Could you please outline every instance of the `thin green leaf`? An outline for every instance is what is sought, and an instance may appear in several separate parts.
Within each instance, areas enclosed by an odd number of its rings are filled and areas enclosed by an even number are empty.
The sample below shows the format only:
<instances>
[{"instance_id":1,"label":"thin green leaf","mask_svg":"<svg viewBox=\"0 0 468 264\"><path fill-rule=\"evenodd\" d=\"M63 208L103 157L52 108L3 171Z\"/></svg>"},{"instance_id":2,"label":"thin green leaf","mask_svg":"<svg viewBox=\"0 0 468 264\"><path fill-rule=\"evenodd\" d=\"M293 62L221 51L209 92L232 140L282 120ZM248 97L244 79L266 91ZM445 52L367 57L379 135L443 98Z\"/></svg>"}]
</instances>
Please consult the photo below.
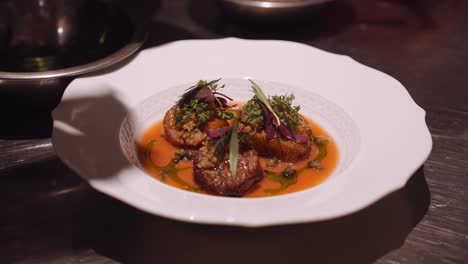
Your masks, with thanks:
<instances>
[{"instance_id":1,"label":"thin green leaf","mask_svg":"<svg viewBox=\"0 0 468 264\"><path fill-rule=\"evenodd\" d=\"M318 147L319 153L317 157L314 159L317 161L321 161L327 156L328 152L327 148L327 144L326 142L322 142L320 143L316 143L317 147Z\"/></svg>"},{"instance_id":2,"label":"thin green leaf","mask_svg":"<svg viewBox=\"0 0 468 264\"><path fill-rule=\"evenodd\" d=\"M237 174L237 168L239 156L239 139L237 131L237 124L236 122L233 126L231 134L229 152L229 158L230 164L231 174L234 178Z\"/></svg>"},{"instance_id":3,"label":"thin green leaf","mask_svg":"<svg viewBox=\"0 0 468 264\"><path fill-rule=\"evenodd\" d=\"M163 167L153 166L153 170L154 168L160 174L162 182L167 177L182 186L183 189L194 192L200 192L199 188L196 187L186 182L181 178L178 176L178 172L183 170L190 169L188 168L178 168L176 163L172 160L167 166Z\"/></svg>"},{"instance_id":4,"label":"thin green leaf","mask_svg":"<svg viewBox=\"0 0 468 264\"><path fill-rule=\"evenodd\" d=\"M147 160L152 163L153 163L152 159L151 154L153 147L156 142L156 140L152 139L154 140L150 140L145 147L144 155L146 159Z\"/></svg>"},{"instance_id":5,"label":"thin green leaf","mask_svg":"<svg viewBox=\"0 0 468 264\"><path fill-rule=\"evenodd\" d=\"M279 126L281 122L279 117L275 112L268 99L264 92L262 90L253 80L249 79L249 80L252 85L253 91L254 93L259 99L268 109L273 115L274 116L276 121L276 125Z\"/></svg>"},{"instance_id":6,"label":"thin green leaf","mask_svg":"<svg viewBox=\"0 0 468 264\"><path fill-rule=\"evenodd\" d=\"M202 80L200 80L197 84L190 87L186 89L185 88L185 92L189 92L195 89L196 88L200 88L206 86L211 87L215 84L221 80L221 78L217 79L216 79L209 82ZM221 88L222 88L225 86L223 85ZM215 88L217 88L216 86Z\"/></svg>"},{"instance_id":7,"label":"thin green leaf","mask_svg":"<svg viewBox=\"0 0 468 264\"><path fill-rule=\"evenodd\" d=\"M298 173L292 177L291 178L287 178L283 177L281 173L276 173L268 171L264 171L266 172L267 179L271 180L271 181L279 183L281 185L279 188L275 188L265 189L265 193L269 195L276 195L286 190L288 187L297 183Z\"/></svg>"},{"instance_id":8,"label":"thin green leaf","mask_svg":"<svg viewBox=\"0 0 468 264\"><path fill-rule=\"evenodd\" d=\"M152 140L147 143L144 155L148 162L150 162L152 169L156 171L161 176L161 181L165 182L166 177L168 177L182 186L183 189L194 192L199 192L200 190L196 187L186 182L178 176L178 172L189 168L178 168L177 163L172 160L168 165L164 166L157 166L153 161L151 157L151 153L154 146L157 140Z\"/></svg>"}]
</instances>

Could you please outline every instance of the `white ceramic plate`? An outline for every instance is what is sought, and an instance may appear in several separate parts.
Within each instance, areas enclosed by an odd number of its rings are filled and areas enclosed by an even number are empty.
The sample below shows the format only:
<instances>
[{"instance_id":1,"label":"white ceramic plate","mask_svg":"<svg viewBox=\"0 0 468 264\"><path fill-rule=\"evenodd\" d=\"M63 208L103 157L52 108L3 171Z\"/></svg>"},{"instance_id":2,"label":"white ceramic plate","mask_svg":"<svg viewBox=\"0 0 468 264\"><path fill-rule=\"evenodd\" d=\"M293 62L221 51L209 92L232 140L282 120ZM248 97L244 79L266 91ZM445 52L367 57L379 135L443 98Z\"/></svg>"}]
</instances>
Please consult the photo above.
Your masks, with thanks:
<instances>
[{"instance_id":1,"label":"white ceramic plate","mask_svg":"<svg viewBox=\"0 0 468 264\"><path fill-rule=\"evenodd\" d=\"M403 86L390 76L360 64L348 57L328 53L305 45L282 41L244 40L229 38L217 40L195 40L181 41L144 51L131 63L118 71L101 76L77 79L70 84L60 104L53 113L54 122L53 143L57 153L62 160L98 190L149 213L189 222L247 226L262 226L317 221L343 216L368 206L391 192L401 188L427 158L433 145L425 120L425 111L415 104ZM320 185L302 192L265 198L229 198L193 193L171 187L152 178L141 170L136 159L134 143L151 123L161 118L183 89L201 79L214 79L221 77L228 87L223 91L239 100L247 100L251 95L247 77L257 80L268 94L294 92L304 114L315 120L328 131L337 142L340 153L339 164L332 176Z\"/></svg>"}]
</instances>

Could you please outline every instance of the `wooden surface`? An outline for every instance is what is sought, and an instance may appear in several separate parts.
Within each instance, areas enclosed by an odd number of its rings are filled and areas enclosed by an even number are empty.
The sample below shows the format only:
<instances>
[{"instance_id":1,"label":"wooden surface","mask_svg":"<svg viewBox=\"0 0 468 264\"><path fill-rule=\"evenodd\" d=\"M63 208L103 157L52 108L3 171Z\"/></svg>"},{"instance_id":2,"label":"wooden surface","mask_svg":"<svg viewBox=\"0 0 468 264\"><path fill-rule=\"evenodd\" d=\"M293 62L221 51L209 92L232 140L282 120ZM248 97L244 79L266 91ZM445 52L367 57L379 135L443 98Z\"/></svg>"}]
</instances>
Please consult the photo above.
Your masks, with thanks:
<instances>
[{"instance_id":1,"label":"wooden surface","mask_svg":"<svg viewBox=\"0 0 468 264\"><path fill-rule=\"evenodd\" d=\"M1 117L0 134L0 263L301 263L468 263L468 2L451 0L403 1L339 1L316 10L307 20L298 22L294 27L281 25L261 25L249 22L235 22L224 15L212 1L186 0L144 1L119 2L134 16L145 21L151 34L145 48L180 39L234 36L246 38L281 39L302 42L331 52L348 55L360 62L390 74L403 83L415 101L427 111L427 120L434 142L432 154L403 189L393 193L364 210L342 218L319 223L253 229L187 224L148 215L93 190L55 156L50 139L51 118L48 113L23 116Z\"/></svg>"}]
</instances>

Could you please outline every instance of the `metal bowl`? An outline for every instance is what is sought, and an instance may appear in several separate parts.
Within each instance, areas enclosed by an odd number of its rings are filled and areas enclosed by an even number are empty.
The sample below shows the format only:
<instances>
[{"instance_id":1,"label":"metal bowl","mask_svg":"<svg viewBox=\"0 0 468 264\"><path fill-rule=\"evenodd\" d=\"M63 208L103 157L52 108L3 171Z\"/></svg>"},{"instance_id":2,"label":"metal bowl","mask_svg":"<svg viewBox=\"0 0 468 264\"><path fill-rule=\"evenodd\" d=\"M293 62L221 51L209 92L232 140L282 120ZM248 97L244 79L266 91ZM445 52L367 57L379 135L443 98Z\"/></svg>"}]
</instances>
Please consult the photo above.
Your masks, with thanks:
<instances>
[{"instance_id":1,"label":"metal bowl","mask_svg":"<svg viewBox=\"0 0 468 264\"><path fill-rule=\"evenodd\" d=\"M143 30L137 27L125 13L115 6L94 0L10 0L0 2L0 59L0 105L2 110L15 111L19 109L35 110L52 109L59 101L65 88L73 78L105 69L125 60L139 50L145 37Z\"/></svg>"},{"instance_id":2,"label":"metal bowl","mask_svg":"<svg viewBox=\"0 0 468 264\"><path fill-rule=\"evenodd\" d=\"M265 21L269 22L274 21L283 21L286 19L298 19L307 16L312 9L317 6L334 0L264 0L220 0L220 2L225 11L232 15L239 18Z\"/></svg>"}]
</instances>

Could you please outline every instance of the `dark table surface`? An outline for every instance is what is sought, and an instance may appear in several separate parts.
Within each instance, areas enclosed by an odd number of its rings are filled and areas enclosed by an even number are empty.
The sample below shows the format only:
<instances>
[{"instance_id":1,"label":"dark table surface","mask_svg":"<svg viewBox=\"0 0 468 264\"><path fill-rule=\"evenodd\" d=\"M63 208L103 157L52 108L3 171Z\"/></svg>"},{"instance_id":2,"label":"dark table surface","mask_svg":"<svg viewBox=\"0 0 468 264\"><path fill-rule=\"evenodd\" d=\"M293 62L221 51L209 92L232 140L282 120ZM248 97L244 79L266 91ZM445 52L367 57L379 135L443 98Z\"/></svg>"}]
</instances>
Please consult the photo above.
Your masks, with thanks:
<instances>
[{"instance_id":1,"label":"dark table surface","mask_svg":"<svg viewBox=\"0 0 468 264\"><path fill-rule=\"evenodd\" d=\"M318 223L251 229L190 224L173 221L146 214L93 190L59 160L54 151L50 138L50 113L37 114L27 122L14 118L0 126L0 263L195 263L468 263L468 2L452 0L402 1L340 1L318 8L314 14L292 27L281 25L262 25L232 20L224 15L212 1L193 0L139 1L115 2L124 6L130 14L145 21L150 34L145 49L175 40L199 38L217 38L229 36L258 39L281 39L302 42L331 52L348 55L360 62L392 75L404 85L416 102L427 111L426 119L433 138L433 150L429 158L404 188L391 194L364 210L338 219Z\"/></svg>"}]
</instances>

